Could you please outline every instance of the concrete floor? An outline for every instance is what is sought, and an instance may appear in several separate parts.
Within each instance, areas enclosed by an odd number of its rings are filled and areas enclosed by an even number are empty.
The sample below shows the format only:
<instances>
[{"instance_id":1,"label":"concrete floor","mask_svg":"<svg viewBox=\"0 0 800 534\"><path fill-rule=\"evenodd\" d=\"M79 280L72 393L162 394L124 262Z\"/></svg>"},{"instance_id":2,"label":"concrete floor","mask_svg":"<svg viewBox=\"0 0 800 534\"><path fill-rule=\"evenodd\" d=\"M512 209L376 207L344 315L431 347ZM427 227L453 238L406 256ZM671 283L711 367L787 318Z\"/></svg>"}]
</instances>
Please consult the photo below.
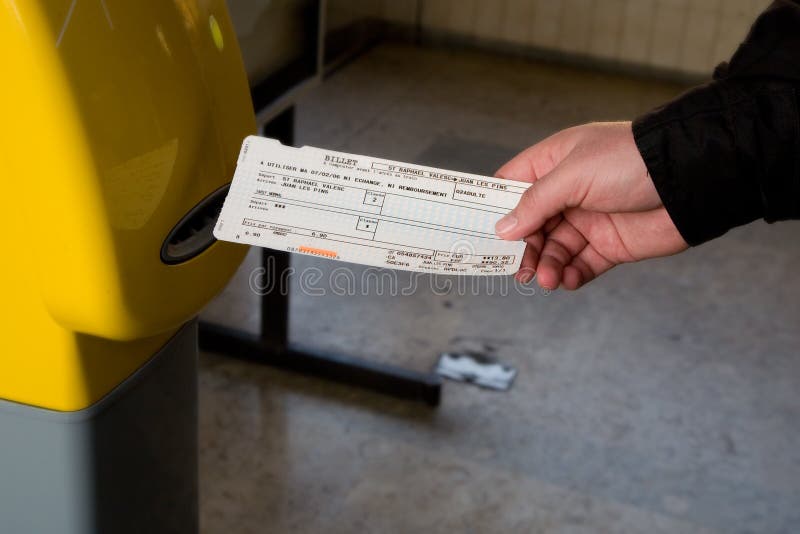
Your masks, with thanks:
<instances>
[{"instance_id":1,"label":"concrete floor","mask_svg":"<svg viewBox=\"0 0 800 534\"><path fill-rule=\"evenodd\" d=\"M636 532L800 532L800 296L798 223L757 223L677 257L620 267L578 292L526 295L481 285L474 291L433 292L427 277L411 295L392 296L367 288L365 297L337 296L324 284L325 296L304 295L293 278L291 336L310 344L420 369L430 369L441 350L479 347L520 369L512 391L498 394L448 382L439 410L207 354L201 360L201 517L204 533L319 532ZM382 45L340 71L303 102L296 117L299 143L491 174L509 156L559 128L585 121L630 118L677 93L679 87L476 53ZM246 287L251 261L206 316L252 328L256 322L254 296ZM326 277L342 264L298 256L296 270L318 267ZM413 278L398 272L396 280L401 287Z\"/></svg>"}]
</instances>

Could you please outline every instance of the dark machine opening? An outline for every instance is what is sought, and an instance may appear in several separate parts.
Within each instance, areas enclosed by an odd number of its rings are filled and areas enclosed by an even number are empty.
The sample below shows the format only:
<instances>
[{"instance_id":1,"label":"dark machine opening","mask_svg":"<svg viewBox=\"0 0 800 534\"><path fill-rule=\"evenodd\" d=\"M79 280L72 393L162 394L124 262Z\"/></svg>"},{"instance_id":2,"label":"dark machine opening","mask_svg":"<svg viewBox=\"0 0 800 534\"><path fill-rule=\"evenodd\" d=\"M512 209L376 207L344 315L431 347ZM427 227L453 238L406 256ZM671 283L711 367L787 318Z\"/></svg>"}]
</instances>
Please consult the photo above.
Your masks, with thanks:
<instances>
[{"instance_id":1,"label":"dark machine opening","mask_svg":"<svg viewBox=\"0 0 800 534\"><path fill-rule=\"evenodd\" d=\"M176 264L184 262L200 254L213 244L216 240L213 234L213 230L220 213L230 185L228 184L217 190L205 198L187 213L170 232L162 245L160 255L163 262L167 264Z\"/></svg>"}]
</instances>

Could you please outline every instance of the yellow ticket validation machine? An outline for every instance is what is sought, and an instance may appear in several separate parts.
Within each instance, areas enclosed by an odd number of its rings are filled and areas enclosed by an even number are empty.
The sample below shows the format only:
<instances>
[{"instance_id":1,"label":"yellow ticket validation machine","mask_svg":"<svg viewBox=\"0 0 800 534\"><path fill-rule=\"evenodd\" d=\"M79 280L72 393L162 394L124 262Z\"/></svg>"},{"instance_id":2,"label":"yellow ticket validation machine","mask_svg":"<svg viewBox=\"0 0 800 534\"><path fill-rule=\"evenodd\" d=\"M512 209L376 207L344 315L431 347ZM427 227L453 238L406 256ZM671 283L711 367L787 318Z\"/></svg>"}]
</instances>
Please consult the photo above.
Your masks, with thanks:
<instances>
[{"instance_id":1,"label":"yellow ticket validation machine","mask_svg":"<svg viewBox=\"0 0 800 534\"><path fill-rule=\"evenodd\" d=\"M248 87L236 39L223 0L0 0L0 118L0 167L4 182L3 255L0 270L0 533L187 532L197 531L196 314L224 285L242 259L245 249L213 241L211 230L234 168L242 138L256 130Z\"/></svg>"}]
</instances>

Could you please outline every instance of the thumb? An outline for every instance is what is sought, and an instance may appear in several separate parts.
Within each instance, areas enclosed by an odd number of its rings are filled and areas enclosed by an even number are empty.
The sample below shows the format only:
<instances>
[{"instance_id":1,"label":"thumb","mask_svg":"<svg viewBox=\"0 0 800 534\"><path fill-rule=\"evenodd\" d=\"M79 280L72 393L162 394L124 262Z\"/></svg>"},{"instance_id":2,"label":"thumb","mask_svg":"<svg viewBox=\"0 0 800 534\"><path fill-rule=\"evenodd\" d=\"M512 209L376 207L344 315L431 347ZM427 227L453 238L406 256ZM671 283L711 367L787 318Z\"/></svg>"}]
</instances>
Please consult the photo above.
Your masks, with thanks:
<instances>
[{"instance_id":1,"label":"thumb","mask_svg":"<svg viewBox=\"0 0 800 534\"><path fill-rule=\"evenodd\" d=\"M550 218L561 213L566 209L578 205L580 201L574 201L576 186L579 179L577 174L566 161L543 177L535 181L523 194L519 201L517 206L496 223L495 230L498 236L507 240L519 240L541 229Z\"/></svg>"}]
</instances>

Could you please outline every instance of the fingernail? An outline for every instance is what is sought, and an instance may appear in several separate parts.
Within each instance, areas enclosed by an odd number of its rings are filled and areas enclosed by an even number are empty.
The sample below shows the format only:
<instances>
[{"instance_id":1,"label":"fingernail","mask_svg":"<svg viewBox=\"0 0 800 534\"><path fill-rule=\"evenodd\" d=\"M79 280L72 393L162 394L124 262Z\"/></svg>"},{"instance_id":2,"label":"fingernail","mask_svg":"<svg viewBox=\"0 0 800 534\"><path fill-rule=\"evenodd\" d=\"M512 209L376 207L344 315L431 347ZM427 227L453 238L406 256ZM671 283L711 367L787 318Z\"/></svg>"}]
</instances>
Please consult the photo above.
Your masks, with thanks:
<instances>
[{"instance_id":1,"label":"fingernail","mask_svg":"<svg viewBox=\"0 0 800 534\"><path fill-rule=\"evenodd\" d=\"M518 220L512 211L499 220L495 225L495 229L497 234L503 234L508 232L514 228L518 224Z\"/></svg>"},{"instance_id":2,"label":"fingernail","mask_svg":"<svg viewBox=\"0 0 800 534\"><path fill-rule=\"evenodd\" d=\"M519 275L518 280L523 284L528 284L533 279L534 275L534 273L530 271L526 272L524 272Z\"/></svg>"}]
</instances>

